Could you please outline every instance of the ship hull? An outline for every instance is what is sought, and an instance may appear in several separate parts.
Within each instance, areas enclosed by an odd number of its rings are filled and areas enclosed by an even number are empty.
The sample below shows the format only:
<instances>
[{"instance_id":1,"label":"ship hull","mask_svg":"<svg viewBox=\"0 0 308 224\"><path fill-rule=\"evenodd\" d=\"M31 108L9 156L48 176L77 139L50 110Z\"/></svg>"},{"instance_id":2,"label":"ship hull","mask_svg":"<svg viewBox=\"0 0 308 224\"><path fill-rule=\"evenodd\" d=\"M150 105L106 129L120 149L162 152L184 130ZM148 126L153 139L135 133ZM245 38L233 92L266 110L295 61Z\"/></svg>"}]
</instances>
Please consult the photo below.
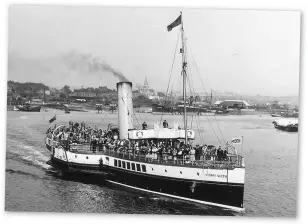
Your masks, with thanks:
<instances>
[{"instance_id":1,"label":"ship hull","mask_svg":"<svg viewBox=\"0 0 308 224\"><path fill-rule=\"evenodd\" d=\"M175 112L174 108L170 107L167 107L156 104L152 104L152 113L175 113Z\"/></svg>"},{"instance_id":2,"label":"ship hull","mask_svg":"<svg viewBox=\"0 0 308 224\"><path fill-rule=\"evenodd\" d=\"M155 104L153 104L152 107L152 113L157 114L167 113L176 114L183 114L184 112L184 111L183 107L176 107L174 108L170 107L166 107ZM191 107L187 107L186 109L186 113L190 114L194 113L192 114L206 115L210 116L211 115L215 115L215 112L210 111L209 109L203 108Z\"/></svg>"},{"instance_id":3,"label":"ship hull","mask_svg":"<svg viewBox=\"0 0 308 224\"><path fill-rule=\"evenodd\" d=\"M298 132L298 127L288 126L274 125L275 128L283 131L294 132Z\"/></svg>"},{"instance_id":4,"label":"ship hull","mask_svg":"<svg viewBox=\"0 0 308 224\"><path fill-rule=\"evenodd\" d=\"M199 114L208 113L212 112L210 110L206 108L202 108L194 107L187 106L186 109L186 113L192 113ZM183 114L184 112L184 107L178 107L177 106L176 111Z\"/></svg>"},{"instance_id":5,"label":"ship hull","mask_svg":"<svg viewBox=\"0 0 308 224\"><path fill-rule=\"evenodd\" d=\"M224 183L213 181L209 181L191 180L176 178L165 177L156 175L149 175L145 173L138 173L127 170L116 168L118 167L73 163L69 163L57 158L53 157L48 164L62 171L63 174L67 176L71 175L73 176L80 175L80 176L92 174L96 179L98 174L103 180L108 182L132 189L146 192L170 197L202 204L216 206L233 210L240 212L244 212L243 204L244 184L228 183Z\"/></svg>"},{"instance_id":6,"label":"ship hull","mask_svg":"<svg viewBox=\"0 0 308 224\"><path fill-rule=\"evenodd\" d=\"M107 181L108 180L116 184L124 185L128 187L137 188L140 190L145 190L150 191L154 193L162 194L167 196L176 197L184 200L193 201L205 204L211 204L223 207L231 206L234 207L242 208L243 204L244 185L236 185L222 184L218 182L202 182L191 180L164 178L160 176L151 176L144 174L138 174L132 173L128 171L119 170L111 168L107 177Z\"/></svg>"},{"instance_id":7,"label":"ship hull","mask_svg":"<svg viewBox=\"0 0 308 224\"><path fill-rule=\"evenodd\" d=\"M41 108L41 106L35 106L28 108L22 107L18 107L19 112L20 111L31 112L40 112Z\"/></svg>"}]
</instances>

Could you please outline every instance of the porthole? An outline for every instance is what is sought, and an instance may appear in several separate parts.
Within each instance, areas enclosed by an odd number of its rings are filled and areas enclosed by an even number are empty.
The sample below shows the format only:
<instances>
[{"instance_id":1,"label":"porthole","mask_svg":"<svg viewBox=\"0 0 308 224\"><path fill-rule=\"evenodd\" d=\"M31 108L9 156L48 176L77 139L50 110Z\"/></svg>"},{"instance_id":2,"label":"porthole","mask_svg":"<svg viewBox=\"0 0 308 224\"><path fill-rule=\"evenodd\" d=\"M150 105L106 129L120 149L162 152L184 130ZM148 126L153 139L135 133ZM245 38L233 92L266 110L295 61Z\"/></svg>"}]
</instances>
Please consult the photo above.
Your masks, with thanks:
<instances>
[{"instance_id":1,"label":"porthole","mask_svg":"<svg viewBox=\"0 0 308 224\"><path fill-rule=\"evenodd\" d=\"M142 171L142 172L146 172L146 166L145 165L141 165Z\"/></svg>"},{"instance_id":2,"label":"porthole","mask_svg":"<svg viewBox=\"0 0 308 224\"><path fill-rule=\"evenodd\" d=\"M167 172L166 168L165 171L166 172Z\"/></svg>"},{"instance_id":3,"label":"porthole","mask_svg":"<svg viewBox=\"0 0 308 224\"><path fill-rule=\"evenodd\" d=\"M152 167L152 172L154 170Z\"/></svg>"},{"instance_id":4,"label":"porthole","mask_svg":"<svg viewBox=\"0 0 308 224\"><path fill-rule=\"evenodd\" d=\"M199 175L199 173L197 172L198 177Z\"/></svg>"},{"instance_id":5,"label":"porthole","mask_svg":"<svg viewBox=\"0 0 308 224\"><path fill-rule=\"evenodd\" d=\"M140 164L136 164L137 171L140 172L141 172L141 168Z\"/></svg>"},{"instance_id":6,"label":"porthole","mask_svg":"<svg viewBox=\"0 0 308 224\"><path fill-rule=\"evenodd\" d=\"M180 171L180 174L182 174L182 171Z\"/></svg>"},{"instance_id":7,"label":"porthole","mask_svg":"<svg viewBox=\"0 0 308 224\"><path fill-rule=\"evenodd\" d=\"M88 156L85 158L88 159Z\"/></svg>"},{"instance_id":8,"label":"porthole","mask_svg":"<svg viewBox=\"0 0 308 224\"><path fill-rule=\"evenodd\" d=\"M77 155L75 155L75 158L77 158Z\"/></svg>"}]
</instances>

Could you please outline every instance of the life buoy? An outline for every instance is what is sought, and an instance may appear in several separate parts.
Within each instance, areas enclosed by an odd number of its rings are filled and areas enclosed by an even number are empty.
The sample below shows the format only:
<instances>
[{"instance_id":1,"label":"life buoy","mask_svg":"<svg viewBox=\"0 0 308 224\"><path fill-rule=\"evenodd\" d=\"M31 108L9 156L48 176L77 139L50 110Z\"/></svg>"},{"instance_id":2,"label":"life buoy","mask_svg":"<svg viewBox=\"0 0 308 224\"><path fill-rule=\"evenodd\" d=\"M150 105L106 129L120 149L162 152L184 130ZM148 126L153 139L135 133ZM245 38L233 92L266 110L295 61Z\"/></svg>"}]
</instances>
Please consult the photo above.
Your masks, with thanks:
<instances>
[{"instance_id":1,"label":"life buoy","mask_svg":"<svg viewBox=\"0 0 308 224\"><path fill-rule=\"evenodd\" d=\"M192 131L188 131L187 134L188 137L191 137L192 135Z\"/></svg>"},{"instance_id":2,"label":"life buoy","mask_svg":"<svg viewBox=\"0 0 308 224\"><path fill-rule=\"evenodd\" d=\"M143 136L143 132L142 131L138 131L136 134L136 135L138 138L142 138Z\"/></svg>"},{"instance_id":3,"label":"life buoy","mask_svg":"<svg viewBox=\"0 0 308 224\"><path fill-rule=\"evenodd\" d=\"M70 147L72 151L73 150L77 150L77 144L76 143L72 143Z\"/></svg>"}]
</instances>

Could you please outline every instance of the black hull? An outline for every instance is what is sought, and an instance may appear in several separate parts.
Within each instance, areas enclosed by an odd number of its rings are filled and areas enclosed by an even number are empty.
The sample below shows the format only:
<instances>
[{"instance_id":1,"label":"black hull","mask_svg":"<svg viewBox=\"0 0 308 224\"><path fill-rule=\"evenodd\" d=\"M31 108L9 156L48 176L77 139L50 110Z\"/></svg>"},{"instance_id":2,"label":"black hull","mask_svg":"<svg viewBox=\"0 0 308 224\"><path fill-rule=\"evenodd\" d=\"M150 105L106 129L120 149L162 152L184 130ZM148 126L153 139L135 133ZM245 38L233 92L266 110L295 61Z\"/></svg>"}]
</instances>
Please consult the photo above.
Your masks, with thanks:
<instances>
[{"instance_id":1,"label":"black hull","mask_svg":"<svg viewBox=\"0 0 308 224\"><path fill-rule=\"evenodd\" d=\"M28 108L18 107L19 111L32 112L40 112L41 108L41 106L36 106L38 107L34 107Z\"/></svg>"},{"instance_id":2,"label":"black hull","mask_svg":"<svg viewBox=\"0 0 308 224\"><path fill-rule=\"evenodd\" d=\"M186 108L186 112L189 113L205 113L210 112L212 111L206 108L202 108L194 107L187 106ZM177 107L176 110L177 111L181 113L184 113L184 107Z\"/></svg>"},{"instance_id":3,"label":"black hull","mask_svg":"<svg viewBox=\"0 0 308 224\"><path fill-rule=\"evenodd\" d=\"M153 104L155 105L152 105L152 113L166 113L179 114L183 114L184 112L184 108L182 107L176 107L174 108L170 107L166 107L157 105ZM201 113L205 113L212 112L206 108L201 108L187 107L186 110L187 113L193 113L197 114Z\"/></svg>"},{"instance_id":4,"label":"black hull","mask_svg":"<svg viewBox=\"0 0 308 224\"><path fill-rule=\"evenodd\" d=\"M291 132L298 132L298 127L294 127L284 126L275 125L274 127L277 129L284 131Z\"/></svg>"},{"instance_id":5,"label":"black hull","mask_svg":"<svg viewBox=\"0 0 308 224\"><path fill-rule=\"evenodd\" d=\"M126 170L103 166L93 166L77 164L69 164L57 159L52 159L50 165L66 173L67 176L70 173L74 174L78 173L82 175L87 174L92 174L97 175L101 174L106 181L116 184L135 189L165 196L174 197L182 200L222 207L226 207L230 206L235 207L239 210L243 210L243 206L244 184L231 184L216 182L205 182L171 178L159 176L155 176L142 173L138 173Z\"/></svg>"},{"instance_id":6,"label":"black hull","mask_svg":"<svg viewBox=\"0 0 308 224\"><path fill-rule=\"evenodd\" d=\"M174 113L176 112L174 108L170 107L161 106L156 104L153 104L152 107L152 112L157 113L157 112L160 113Z\"/></svg>"}]
</instances>

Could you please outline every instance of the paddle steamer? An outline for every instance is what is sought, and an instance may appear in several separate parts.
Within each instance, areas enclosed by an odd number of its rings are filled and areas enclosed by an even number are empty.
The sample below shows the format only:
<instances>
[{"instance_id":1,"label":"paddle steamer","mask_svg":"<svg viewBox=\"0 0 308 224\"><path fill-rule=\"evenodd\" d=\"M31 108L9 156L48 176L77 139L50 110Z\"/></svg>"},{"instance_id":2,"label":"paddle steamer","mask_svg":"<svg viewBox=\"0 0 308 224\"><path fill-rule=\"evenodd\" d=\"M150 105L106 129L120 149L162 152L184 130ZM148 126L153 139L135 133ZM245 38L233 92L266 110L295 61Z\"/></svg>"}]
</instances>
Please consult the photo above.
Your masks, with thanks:
<instances>
[{"instance_id":1,"label":"paddle steamer","mask_svg":"<svg viewBox=\"0 0 308 224\"><path fill-rule=\"evenodd\" d=\"M46 138L46 147L51 153L51 158L48 164L60 170L67 175L73 174L84 175L93 174L98 175L105 180L111 183L142 191L212 206L217 206L241 212L244 211L243 203L245 170L244 159L237 152L237 150L230 150L230 146L234 149L231 145L227 145L228 149L228 154L224 160L218 160L216 156L208 156L204 155L198 158L194 155L190 155L188 159L182 156L173 156L169 157L161 156L157 153L154 157L149 157L138 152L135 147L135 143L145 140L164 141L168 141L173 143L181 141L188 145L192 145L195 137L195 131L187 128L186 101L186 65L187 67L182 13L173 23L168 26L169 31L176 26L181 25L182 46L181 50L182 56L183 95L184 129L179 129L177 124L170 128L164 128L157 124L152 128L144 130L134 128L133 119L132 86L131 82L117 82L118 102L118 130L112 130L119 139L128 143L128 150L123 150L111 149L105 146L101 149L96 149L90 146L90 143L78 144L71 144L67 147L57 140L56 136L63 126L59 126L53 131L52 135ZM233 144L242 143L240 139L234 139Z\"/></svg>"}]
</instances>

